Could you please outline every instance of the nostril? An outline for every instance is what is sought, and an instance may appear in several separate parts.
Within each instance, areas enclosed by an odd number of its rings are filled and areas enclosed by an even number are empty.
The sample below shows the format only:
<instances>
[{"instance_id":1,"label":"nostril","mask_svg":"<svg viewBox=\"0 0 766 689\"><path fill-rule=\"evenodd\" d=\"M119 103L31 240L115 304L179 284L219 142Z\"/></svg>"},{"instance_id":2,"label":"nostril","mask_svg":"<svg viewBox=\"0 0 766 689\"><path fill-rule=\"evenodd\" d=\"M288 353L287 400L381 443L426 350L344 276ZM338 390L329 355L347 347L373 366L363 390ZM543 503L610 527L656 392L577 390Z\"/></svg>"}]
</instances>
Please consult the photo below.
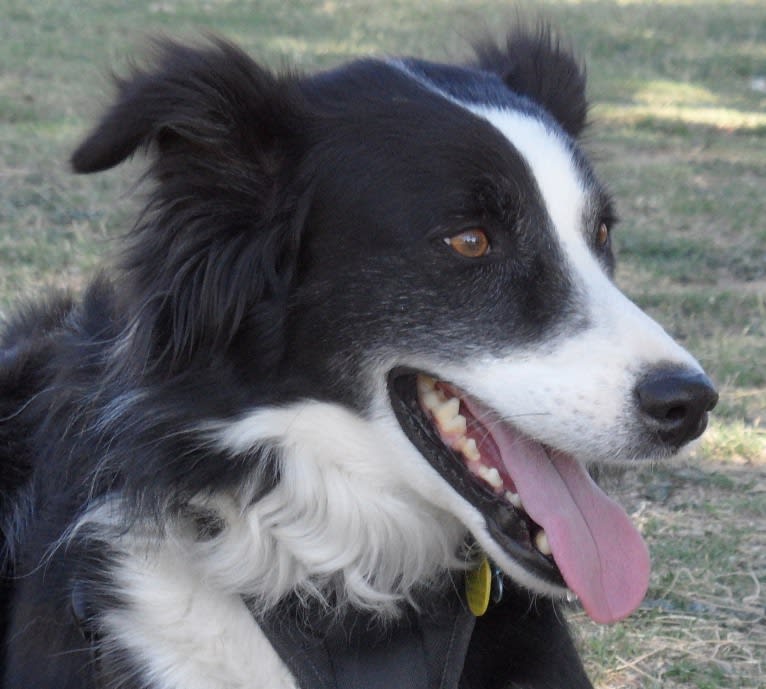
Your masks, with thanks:
<instances>
[{"instance_id":1,"label":"nostril","mask_svg":"<svg viewBox=\"0 0 766 689\"><path fill-rule=\"evenodd\" d=\"M666 419L672 422L684 420L683 419L686 415L686 408L682 406L674 406L669 409L665 415L665 419Z\"/></svg>"},{"instance_id":2,"label":"nostril","mask_svg":"<svg viewBox=\"0 0 766 689\"><path fill-rule=\"evenodd\" d=\"M697 371L675 368L666 368L652 371L639 382L635 390L638 406L647 425L658 433L661 439L677 447L699 436L704 430L707 424L707 412L713 409L718 399L718 394L707 376Z\"/></svg>"}]
</instances>

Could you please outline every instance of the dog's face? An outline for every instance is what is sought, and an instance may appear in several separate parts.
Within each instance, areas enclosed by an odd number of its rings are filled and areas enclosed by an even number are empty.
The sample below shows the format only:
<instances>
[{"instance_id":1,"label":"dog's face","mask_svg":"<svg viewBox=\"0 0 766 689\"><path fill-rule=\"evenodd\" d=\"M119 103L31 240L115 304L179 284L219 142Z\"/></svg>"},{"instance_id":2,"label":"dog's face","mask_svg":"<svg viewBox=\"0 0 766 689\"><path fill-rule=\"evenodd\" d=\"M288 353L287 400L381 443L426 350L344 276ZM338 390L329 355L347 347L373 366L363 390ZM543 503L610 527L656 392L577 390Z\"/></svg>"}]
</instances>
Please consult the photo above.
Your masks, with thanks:
<instances>
[{"instance_id":1,"label":"dog's face","mask_svg":"<svg viewBox=\"0 0 766 689\"><path fill-rule=\"evenodd\" d=\"M643 542L623 514L586 476L582 464L668 457L701 433L716 395L694 359L616 289L611 277L613 261L610 233L614 220L610 199L570 135L548 113L508 91L497 76L409 63L358 68L358 83L375 75L388 80L378 109L368 118L348 107L338 162L320 171L318 205L309 216L300 315L297 351L320 353L312 368L328 370L327 387L335 380L371 418L396 419L391 436L404 435L411 442L411 465L426 461L452 490L444 499L425 481L424 491L459 516L494 559L532 588L552 592L564 584L577 591L593 618L609 622L628 613L644 595L649 563Z\"/></svg>"},{"instance_id":2,"label":"dog's face","mask_svg":"<svg viewBox=\"0 0 766 689\"><path fill-rule=\"evenodd\" d=\"M127 143L99 151L97 142L114 138L109 117L75 156L75 166L86 171L111 166L144 140L156 143L159 221L147 226L128 263L145 335L135 337L135 356L155 355L169 371L223 350L246 380L267 380L283 410L308 398L350 410L372 441L381 445L383 461L344 460L345 470L373 477L384 471L426 503L456 519L507 573L537 592L560 594L572 588L594 620L610 621L628 614L644 596L648 575L647 549L624 513L593 484L585 464L669 457L701 433L717 395L693 358L615 288L612 278L612 204L575 140L584 126L584 81L572 58L543 35L510 40L508 50L483 49L477 68L442 67L416 61L364 62L311 78L278 84L259 71L235 80L248 105L244 109L229 82L216 88L204 69L248 71L241 55L198 54L186 89L218 97L215 122L194 116L191 100L179 114L161 100L144 102L156 110L135 125ZM231 450L245 450L269 435L287 437L297 423L286 422L284 432L263 430L263 409L228 425L222 437ZM339 423L316 431L332 435L338 453L367 453L343 437L353 431ZM124 129L131 95L145 75L128 84L110 119ZM262 382L254 383L259 405L269 401ZM180 52L165 57L167 73ZM166 257L159 270L149 254ZM158 290L173 295L156 304Z\"/></svg>"}]
</instances>

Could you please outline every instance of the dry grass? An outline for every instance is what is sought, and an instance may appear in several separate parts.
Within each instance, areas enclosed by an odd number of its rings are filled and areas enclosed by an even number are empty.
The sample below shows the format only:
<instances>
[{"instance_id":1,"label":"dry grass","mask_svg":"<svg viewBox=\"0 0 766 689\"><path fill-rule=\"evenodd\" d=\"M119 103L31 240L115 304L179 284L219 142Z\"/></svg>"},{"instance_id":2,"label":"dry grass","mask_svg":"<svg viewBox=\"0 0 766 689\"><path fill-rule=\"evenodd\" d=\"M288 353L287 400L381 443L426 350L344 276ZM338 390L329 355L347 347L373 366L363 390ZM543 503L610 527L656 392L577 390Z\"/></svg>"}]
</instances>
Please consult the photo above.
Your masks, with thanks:
<instances>
[{"instance_id":1,"label":"dry grass","mask_svg":"<svg viewBox=\"0 0 766 689\"><path fill-rule=\"evenodd\" d=\"M697 462L672 467L655 468L608 479L607 484L630 509L648 541L653 555L653 570L649 593L638 612L626 623L613 627L593 625L582 613L574 616L588 650L589 667L599 689L675 689L680 687L762 689L766 655L766 529L766 456L759 463Z\"/></svg>"}]
</instances>

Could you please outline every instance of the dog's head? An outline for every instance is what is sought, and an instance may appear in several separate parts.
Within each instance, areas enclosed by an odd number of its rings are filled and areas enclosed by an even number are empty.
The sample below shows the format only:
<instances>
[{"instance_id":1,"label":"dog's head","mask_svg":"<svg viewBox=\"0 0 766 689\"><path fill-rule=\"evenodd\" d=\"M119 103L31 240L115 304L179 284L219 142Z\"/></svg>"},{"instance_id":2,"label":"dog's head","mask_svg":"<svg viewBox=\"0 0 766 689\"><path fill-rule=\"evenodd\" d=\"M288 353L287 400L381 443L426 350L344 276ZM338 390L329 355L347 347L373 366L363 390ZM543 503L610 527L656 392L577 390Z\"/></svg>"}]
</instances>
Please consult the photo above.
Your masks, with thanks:
<instances>
[{"instance_id":1,"label":"dog's head","mask_svg":"<svg viewBox=\"0 0 766 689\"><path fill-rule=\"evenodd\" d=\"M544 31L511 35L505 47L481 46L472 65L453 67L412 60L362 61L311 77L273 77L227 43L197 50L165 44L156 71L138 72L121 83L118 101L72 158L76 171L89 172L113 166L142 146L152 147L155 192L125 257L125 302L130 318L121 352L142 375L175 376L223 361L240 373L239 398L254 411L227 425L221 436L230 449L243 451L271 436L282 442L301 425L294 419L264 427L263 404L291 405L307 398L348 410L380 448L345 441L358 430L342 423L313 429L328 454L347 453L343 470L380 490L379 473L395 474L388 488L413 491L421 501L456 519L506 572L534 591L555 594L575 590L592 618L609 622L635 608L647 586L648 559L643 542L623 512L594 485L585 464L667 458L701 434L717 394L694 359L619 291L612 280L613 203L576 142L586 124L585 77L572 56ZM364 453L381 459L373 468Z\"/></svg>"}]
</instances>

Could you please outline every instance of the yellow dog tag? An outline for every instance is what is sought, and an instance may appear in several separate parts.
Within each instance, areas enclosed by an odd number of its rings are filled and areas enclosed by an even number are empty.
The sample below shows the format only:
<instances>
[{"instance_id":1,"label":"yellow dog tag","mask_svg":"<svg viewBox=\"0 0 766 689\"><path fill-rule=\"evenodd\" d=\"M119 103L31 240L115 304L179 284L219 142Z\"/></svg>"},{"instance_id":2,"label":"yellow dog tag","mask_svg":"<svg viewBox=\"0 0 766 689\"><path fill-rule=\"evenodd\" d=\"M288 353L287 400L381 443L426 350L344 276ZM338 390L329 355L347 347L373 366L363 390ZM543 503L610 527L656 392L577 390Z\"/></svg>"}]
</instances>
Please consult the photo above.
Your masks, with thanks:
<instances>
[{"instance_id":1,"label":"yellow dog tag","mask_svg":"<svg viewBox=\"0 0 766 689\"><path fill-rule=\"evenodd\" d=\"M485 556L476 568L467 572L465 576L465 590L466 598L469 609L474 616L478 617L483 615L487 611L490 599L492 576L490 565L488 560Z\"/></svg>"}]
</instances>

